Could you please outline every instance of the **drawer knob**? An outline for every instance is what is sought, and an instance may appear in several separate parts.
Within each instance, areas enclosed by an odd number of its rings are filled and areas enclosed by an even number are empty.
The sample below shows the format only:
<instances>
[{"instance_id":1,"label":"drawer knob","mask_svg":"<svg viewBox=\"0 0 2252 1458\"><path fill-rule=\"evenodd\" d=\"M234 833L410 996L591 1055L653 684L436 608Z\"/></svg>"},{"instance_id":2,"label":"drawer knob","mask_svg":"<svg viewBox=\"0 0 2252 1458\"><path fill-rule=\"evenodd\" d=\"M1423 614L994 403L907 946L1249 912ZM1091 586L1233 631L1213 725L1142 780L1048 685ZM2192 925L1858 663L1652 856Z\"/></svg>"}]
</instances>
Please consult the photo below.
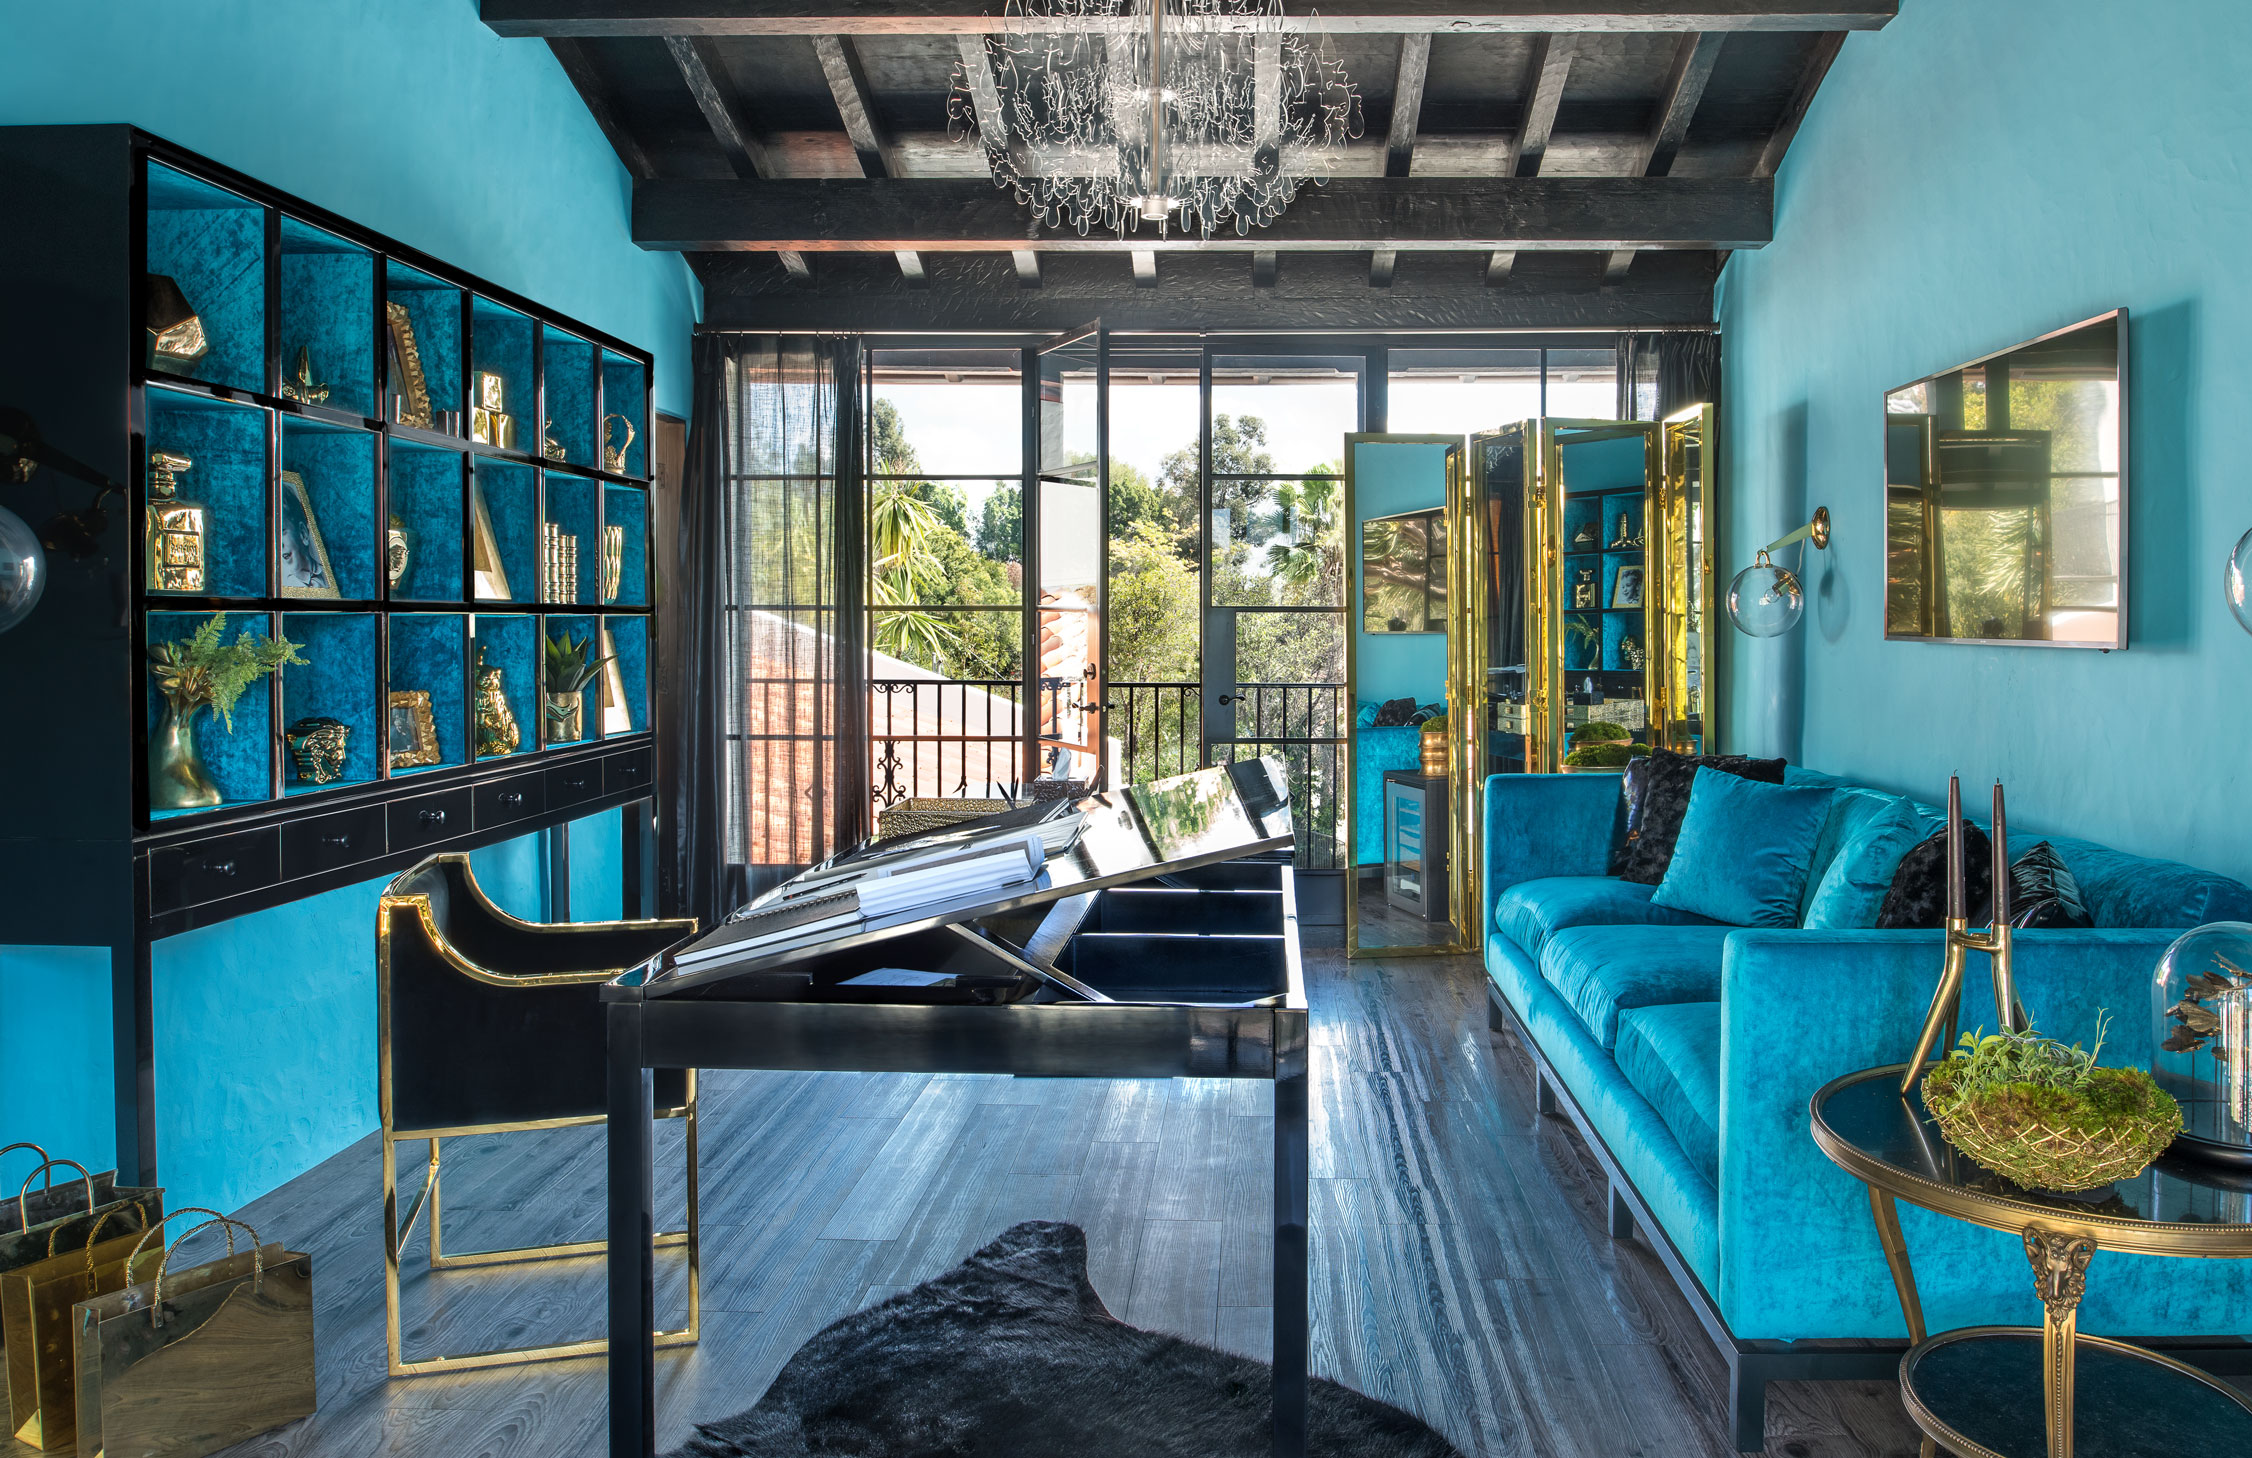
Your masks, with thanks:
<instances>
[{"instance_id":1,"label":"drawer knob","mask_svg":"<svg viewBox=\"0 0 2252 1458\"><path fill-rule=\"evenodd\" d=\"M500 804L510 807L516 807L521 805L523 801L523 794L519 791L505 791L496 796Z\"/></svg>"},{"instance_id":2,"label":"drawer knob","mask_svg":"<svg viewBox=\"0 0 2252 1458\"><path fill-rule=\"evenodd\" d=\"M322 845L343 849L350 847L352 837L349 833L323 835L319 840Z\"/></svg>"},{"instance_id":3,"label":"drawer knob","mask_svg":"<svg viewBox=\"0 0 2252 1458\"><path fill-rule=\"evenodd\" d=\"M439 826L444 824L446 819L446 812L442 809L425 809L419 812L420 822L427 826Z\"/></svg>"},{"instance_id":4,"label":"drawer knob","mask_svg":"<svg viewBox=\"0 0 2252 1458\"><path fill-rule=\"evenodd\" d=\"M230 877L235 874L235 864L232 860L214 861L207 859L198 859L197 868L208 874L219 876Z\"/></svg>"},{"instance_id":5,"label":"drawer knob","mask_svg":"<svg viewBox=\"0 0 2252 1458\"><path fill-rule=\"evenodd\" d=\"M587 783L586 779L583 775L564 782L567 789L577 790L585 788Z\"/></svg>"}]
</instances>

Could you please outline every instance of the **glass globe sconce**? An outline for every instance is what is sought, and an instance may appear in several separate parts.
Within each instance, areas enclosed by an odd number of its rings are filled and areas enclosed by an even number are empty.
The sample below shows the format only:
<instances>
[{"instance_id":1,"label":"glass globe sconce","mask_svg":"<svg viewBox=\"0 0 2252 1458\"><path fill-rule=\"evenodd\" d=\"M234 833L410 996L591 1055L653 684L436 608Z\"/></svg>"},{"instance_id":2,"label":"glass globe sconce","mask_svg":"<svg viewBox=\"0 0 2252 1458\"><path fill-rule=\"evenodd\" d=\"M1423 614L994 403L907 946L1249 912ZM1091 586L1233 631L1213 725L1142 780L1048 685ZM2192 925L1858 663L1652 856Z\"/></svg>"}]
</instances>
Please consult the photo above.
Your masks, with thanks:
<instances>
[{"instance_id":1,"label":"glass globe sconce","mask_svg":"<svg viewBox=\"0 0 2252 1458\"><path fill-rule=\"evenodd\" d=\"M1727 607L1730 618L1739 631L1756 638L1775 638L1793 629L1803 616L1806 595L1798 574L1771 561L1771 553L1802 541L1810 541L1817 550L1826 550L1830 537L1830 518L1826 508L1817 508L1809 523L1758 550L1753 564L1736 575L1727 592Z\"/></svg>"},{"instance_id":2,"label":"glass globe sconce","mask_svg":"<svg viewBox=\"0 0 2252 1458\"><path fill-rule=\"evenodd\" d=\"M45 555L37 536L21 517L0 506L0 632L6 632L22 621L38 603L46 584L47 570Z\"/></svg>"},{"instance_id":3,"label":"glass globe sconce","mask_svg":"<svg viewBox=\"0 0 2252 1458\"><path fill-rule=\"evenodd\" d=\"M2248 588L2248 582L2252 582L2252 531L2248 531L2236 544L2227 562L2224 574L2224 594L2228 605L2238 624L2248 633L2252 633L2252 588Z\"/></svg>"}]
</instances>

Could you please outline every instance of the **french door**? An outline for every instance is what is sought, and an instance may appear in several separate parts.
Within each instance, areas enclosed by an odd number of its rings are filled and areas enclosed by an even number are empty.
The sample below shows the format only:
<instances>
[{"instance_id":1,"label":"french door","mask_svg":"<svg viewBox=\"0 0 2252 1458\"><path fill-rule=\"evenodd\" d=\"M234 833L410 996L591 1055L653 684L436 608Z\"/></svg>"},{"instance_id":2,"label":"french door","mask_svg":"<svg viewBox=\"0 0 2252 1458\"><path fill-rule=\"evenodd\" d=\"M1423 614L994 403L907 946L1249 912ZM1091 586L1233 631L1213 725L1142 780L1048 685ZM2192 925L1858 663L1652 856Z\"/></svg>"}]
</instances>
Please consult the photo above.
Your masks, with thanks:
<instances>
[{"instance_id":1,"label":"french door","mask_svg":"<svg viewBox=\"0 0 2252 1458\"><path fill-rule=\"evenodd\" d=\"M1038 346L1030 386L1036 390L1036 442L1027 441L1024 523L1029 571L1025 595L1030 640L1024 666L1026 702L1032 706L1027 780L1059 780L1098 789L1106 787L1109 759L1104 738L1107 649L1107 506L1109 405L1107 339L1099 321Z\"/></svg>"}]
</instances>

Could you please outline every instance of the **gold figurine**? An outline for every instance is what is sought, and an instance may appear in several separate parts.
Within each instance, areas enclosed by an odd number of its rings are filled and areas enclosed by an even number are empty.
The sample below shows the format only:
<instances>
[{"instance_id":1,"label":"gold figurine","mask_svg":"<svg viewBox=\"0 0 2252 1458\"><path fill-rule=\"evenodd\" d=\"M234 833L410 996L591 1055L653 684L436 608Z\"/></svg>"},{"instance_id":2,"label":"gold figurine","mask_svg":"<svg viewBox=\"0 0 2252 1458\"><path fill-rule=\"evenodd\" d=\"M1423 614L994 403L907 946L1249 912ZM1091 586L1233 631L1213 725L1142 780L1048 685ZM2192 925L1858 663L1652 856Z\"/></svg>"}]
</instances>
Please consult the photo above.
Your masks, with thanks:
<instances>
[{"instance_id":1,"label":"gold figurine","mask_svg":"<svg viewBox=\"0 0 2252 1458\"><path fill-rule=\"evenodd\" d=\"M1573 600L1572 605L1574 609L1594 609L1597 605L1597 590L1595 578L1595 569L1591 568L1578 569L1577 578L1573 585Z\"/></svg>"},{"instance_id":2,"label":"gold figurine","mask_svg":"<svg viewBox=\"0 0 2252 1458\"><path fill-rule=\"evenodd\" d=\"M624 546L624 529L622 525L605 525L602 530L601 577L601 602L608 603L617 601L622 581Z\"/></svg>"},{"instance_id":3,"label":"gold figurine","mask_svg":"<svg viewBox=\"0 0 2252 1458\"><path fill-rule=\"evenodd\" d=\"M329 384L313 382L309 354L309 346L301 345L290 378L283 382L281 392L284 398L308 404L324 403L332 392Z\"/></svg>"},{"instance_id":4,"label":"gold figurine","mask_svg":"<svg viewBox=\"0 0 2252 1458\"><path fill-rule=\"evenodd\" d=\"M623 414L611 413L604 417L604 436L603 455L604 469L614 474L625 475L627 452L637 437L630 419ZM613 448L609 443L610 424L613 420L619 422L625 429L625 440Z\"/></svg>"},{"instance_id":5,"label":"gold figurine","mask_svg":"<svg viewBox=\"0 0 2252 1458\"><path fill-rule=\"evenodd\" d=\"M146 276L148 302L146 323L150 366L171 372L188 374L189 368L210 352L210 345L202 322L178 285L170 276L151 274Z\"/></svg>"},{"instance_id":6,"label":"gold figurine","mask_svg":"<svg viewBox=\"0 0 2252 1458\"><path fill-rule=\"evenodd\" d=\"M392 512L388 518L386 546L386 574L389 587L395 591L407 572L411 559L412 539L399 515Z\"/></svg>"},{"instance_id":7,"label":"gold figurine","mask_svg":"<svg viewBox=\"0 0 2252 1458\"><path fill-rule=\"evenodd\" d=\"M340 777L345 763L350 727L341 721L325 716L302 718L289 726L284 736L300 780L314 784L325 784Z\"/></svg>"},{"instance_id":8,"label":"gold figurine","mask_svg":"<svg viewBox=\"0 0 2252 1458\"><path fill-rule=\"evenodd\" d=\"M150 590L193 593L205 590L208 510L203 504L178 498L178 474L191 469L193 460L184 454L157 449L150 454L145 536L146 544L145 579Z\"/></svg>"},{"instance_id":9,"label":"gold figurine","mask_svg":"<svg viewBox=\"0 0 2252 1458\"><path fill-rule=\"evenodd\" d=\"M553 423L551 417L543 419L542 454L547 459L562 461L567 459L567 451L563 444L556 440L552 434Z\"/></svg>"},{"instance_id":10,"label":"gold figurine","mask_svg":"<svg viewBox=\"0 0 2252 1458\"><path fill-rule=\"evenodd\" d=\"M476 387L475 406L490 413L498 413L506 410L503 375L493 371L477 371L475 375Z\"/></svg>"},{"instance_id":11,"label":"gold figurine","mask_svg":"<svg viewBox=\"0 0 2252 1458\"><path fill-rule=\"evenodd\" d=\"M476 753L479 758L513 753L521 743L521 732L506 695L501 667L485 665L483 648L480 644L477 661L477 691L475 709Z\"/></svg>"}]
</instances>

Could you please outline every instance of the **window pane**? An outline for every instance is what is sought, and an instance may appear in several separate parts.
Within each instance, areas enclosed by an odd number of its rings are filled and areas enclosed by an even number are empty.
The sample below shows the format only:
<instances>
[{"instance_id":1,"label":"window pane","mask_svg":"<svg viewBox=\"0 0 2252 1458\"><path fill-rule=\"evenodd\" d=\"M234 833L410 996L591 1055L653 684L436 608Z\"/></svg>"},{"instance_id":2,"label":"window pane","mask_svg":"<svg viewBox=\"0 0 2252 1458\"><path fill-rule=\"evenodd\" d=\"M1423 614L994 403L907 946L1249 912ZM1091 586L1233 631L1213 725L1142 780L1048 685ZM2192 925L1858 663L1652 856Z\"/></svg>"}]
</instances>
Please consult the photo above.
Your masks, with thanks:
<instances>
[{"instance_id":1,"label":"window pane","mask_svg":"<svg viewBox=\"0 0 2252 1458\"><path fill-rule=\"evenodd\" d=\"M1388 430L1398 433L1469 434L1540 415L1541 350L1535 349L1506 350L1394 350L1389 353Z\"/></svg>"},{"instance_id":2,"label":"window pane","mask_svg":"<svg viewBox=\"0 0 2252 1458\"><path fill-rule=\"evenodd\" d=\"M1245 702L1237 707L1237 738L1251 734L1333 737L1340 733L1344 653L1343 620L1341 614L1247 611L1236 614L1236 678Z\"/></svg>"},{"instance_id":3,"label":"window pane","mask_svg":"<svg viewBox=\"0 0 2252 1458\"><path fill-rule=\"evenodd\" d=\"M985 683L1015 683L1021 671L1022 615L1016 610L987 611L888 605L882 601L879 581L877 599L869 611L873 656L871 679L936 676Z\"/></svg>"},{"instance_id":4,"label":"window pane","mask_svg":"<svg viewBox=\"0 0 2252 1458\"><path fill-rule=\"evenodd\" d=\"M1283 606L1339 607L1343 606L1344 542L1341 522L1342 484L1331 477L1294 480L1214 480L1209 541L1213 561L1213 605L1248 607Z\"/></svg>"},{"instance_id":5,"label":"window pane","mask_svg":"<svg viewBox=\"0 0 2252 1458\"><path fill-rule=\"evenodd\" d=\"M1617 354L1612 349L1584 350L1547 350L1546 414L1553 417L1583 419L1617 419Z\"/></svg>"},{"instance_id":6,"label":"window pane","mask_svg":"<svg viewBox=\"0 0 2252 1458\"><path fill-rule=\"evenodd\" d=\"M1113 545L1152 533L1169 540L1193 562L1197 526L1200 434L1199 351L1156 341L1112 341L1110 356L1110 514Z\"/></svg>"},{"instance_id":7,"label":"window pane","mask_svg":"<svg viewBox=\"0 0 2252 1458\"><path fill-rule=\"evenodd\" d=\"M1220 356L1213 359L1213 475L1334 474L1340 470L1343 436L1360 428L1359 360L1355 358Z\"/></svg>"},{"instance_id":8,"label":"window pane","mask_svg":"<svg viewBox=\"0 0 2252 1458\"><path fill-rule=\"evenodd\" d=\"M869 486L869 544L879 603L933 605L1014 605L1022 601L1021 548L1021 487L1014 481L870 481Z\"/></svg>"},{"instance_id":9,"label":"window pane","mask_svg":"<svg viewBox=\"0 0 2252 1458\"><path fill-rule=\"evenodd\" d=\"M873 475L1020 475L1022 467L1023 395L1015 350L872 350L871 467Z\"/></svg>"}]
</instances>

